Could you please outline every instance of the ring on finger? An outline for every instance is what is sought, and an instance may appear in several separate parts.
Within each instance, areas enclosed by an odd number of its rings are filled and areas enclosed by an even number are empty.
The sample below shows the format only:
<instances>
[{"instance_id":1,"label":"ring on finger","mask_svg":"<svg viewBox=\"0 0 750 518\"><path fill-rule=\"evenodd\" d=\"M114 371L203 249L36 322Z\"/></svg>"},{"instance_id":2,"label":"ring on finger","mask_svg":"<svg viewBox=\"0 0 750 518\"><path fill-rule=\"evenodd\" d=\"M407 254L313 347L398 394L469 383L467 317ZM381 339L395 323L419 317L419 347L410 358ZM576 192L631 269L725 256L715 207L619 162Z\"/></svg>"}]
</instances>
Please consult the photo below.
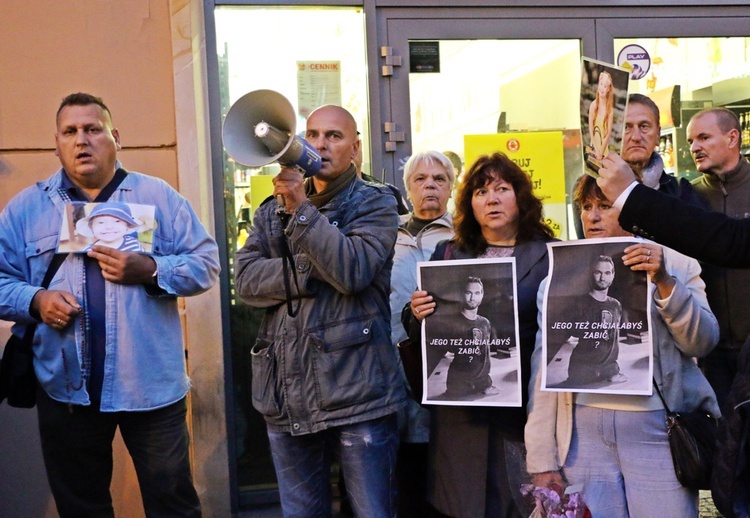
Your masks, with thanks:
<instances>
[{"instance_id":1,"label":"ring on finger","mask_svg":"<svg viewBox=\"0 0 750 518\"><path fill-rule=\"evenodd\" d=\"M60 325L62 325L63 322L62 321L59 317L57 320L57 324Z\"/></svg>"},{"instance_id":2,"label":"ring on finger","mask_svg":"<svg viewBox=\"0 0 750 518\"><path fill-rule=\"evenodd\" d=\"M652 252L649 248L647 251L647 256L649 256L649 258L652 254Z\"/></svg>"},{"instance_id":3,"label":"ring on finger","mask_svg":"<svg viewBox=\"0 0 750 518\"><path fill-rule=\"evenodd\" d=\"M418 314L420 313L420 311L416 306L415 308L415 313Z\"/></svg>"}]
</instances>

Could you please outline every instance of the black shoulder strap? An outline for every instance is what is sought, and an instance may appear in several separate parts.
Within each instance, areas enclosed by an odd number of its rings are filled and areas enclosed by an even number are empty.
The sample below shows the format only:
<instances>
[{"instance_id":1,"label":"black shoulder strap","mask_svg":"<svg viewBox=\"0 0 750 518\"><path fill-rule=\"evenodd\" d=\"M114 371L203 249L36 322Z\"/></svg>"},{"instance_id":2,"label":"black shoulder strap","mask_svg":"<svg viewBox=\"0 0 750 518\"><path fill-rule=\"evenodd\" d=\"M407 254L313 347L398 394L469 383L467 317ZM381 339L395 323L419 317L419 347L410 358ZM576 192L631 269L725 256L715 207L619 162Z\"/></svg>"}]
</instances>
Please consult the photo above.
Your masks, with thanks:
<instances>
[{"instance_id":1,"label":"black shoulder strap","mask_svg":"<svg viewBox=\"0 0 750 518\"><path fill-rule=\"evenodd\" d=\"M288 245L286 236L283 236L281 240L282 250L282 261L284 282L286 298L287 312L289 316L293 318L297 316L301 305L301 300L297 298L297 303L296 307L293 307L292 302L292 296L289 271L291 272L297 292L299 293L299 286L295 262L294 258Z\"/></svg>"},{"instance_id":2,"label":"black shoulder strap","mask_svg":"<svg viewBox=\"0 0 750 518\"><path fill-rule=\"evenodd\" d=\"M48 268L44 278L42 282L42 288L47 289L51 281L55 274L66 258L67 258L68 254L55 254Z\"/></svg>"},{"instance_id":3,"label":"black shoulder strap","mask_svg":"<svg viewBox=\"0 0 750 518\"><path fill-rule=\"evenodd\" d=\"M104 202L108 201L111 196L117 188L127 176L128 172L123 168L117 169L113 178L110 183L105 186L99 194L93 201L96 202Z\"/></svg>"},{"instance_id":4,"label":"black shoulder strap","mask_svg":"<svg viewBox=\"0 0 750 518\"><path fill-rule=\"evenodd\" d=\"M665 408L667 415L671 415L671 411L666 402L655 380L655 378L652 378L653 384L658 396L661 400Z\"/></svg>"}]
</instances>

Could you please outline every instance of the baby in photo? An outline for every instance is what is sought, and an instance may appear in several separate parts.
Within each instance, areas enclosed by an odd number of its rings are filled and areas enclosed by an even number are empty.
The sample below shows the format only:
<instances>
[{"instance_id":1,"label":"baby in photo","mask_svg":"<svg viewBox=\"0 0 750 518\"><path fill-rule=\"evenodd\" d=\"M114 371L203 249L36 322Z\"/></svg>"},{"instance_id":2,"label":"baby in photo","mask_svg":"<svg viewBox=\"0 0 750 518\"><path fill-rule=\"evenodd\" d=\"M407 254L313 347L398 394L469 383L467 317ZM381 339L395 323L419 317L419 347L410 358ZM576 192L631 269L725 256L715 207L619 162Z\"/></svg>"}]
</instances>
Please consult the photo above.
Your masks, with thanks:
<instances>
[{"instance_id":1,"label":"baby in photo","mask_svg":"<svg viewBox=\"0 0 750 518\"><path fill-rule=\"evenodd\" d=\"M95 244L129 252L144 252L143 248L138 240L136 231L140 225L133 217L130 208L127 204L115 202L104 202L96 205L87 218L80 220L77 225L78 231L96 240L83 251L89 251Z\"/></svg>"}]
</instances>

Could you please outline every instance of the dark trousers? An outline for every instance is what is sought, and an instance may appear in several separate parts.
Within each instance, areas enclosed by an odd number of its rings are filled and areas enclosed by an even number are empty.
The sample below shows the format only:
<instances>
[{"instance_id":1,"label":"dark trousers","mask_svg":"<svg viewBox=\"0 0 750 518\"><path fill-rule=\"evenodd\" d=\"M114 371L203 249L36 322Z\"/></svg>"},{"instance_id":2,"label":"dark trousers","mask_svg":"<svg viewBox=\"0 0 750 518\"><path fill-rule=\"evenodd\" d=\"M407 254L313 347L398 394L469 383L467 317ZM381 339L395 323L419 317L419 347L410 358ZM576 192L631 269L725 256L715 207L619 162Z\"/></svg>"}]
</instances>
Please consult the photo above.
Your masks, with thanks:
<instances>
[{"instance_id":1,"label":"dark trousers","mask_svg":"<svg viewBox=\"0 0 750 518\"><path fill-rule=\"evenodd\" d=\"M427 483L428 443L410 443L402 442L399 447L396 466L396 473L398 488L398 518L425 518L429 516L431 509L427 501Z\"/></svg>"},{"instance_id":2,"label":"dark trousers","mask_svg":"<svg viewBox=\"0 0 750 518\"><path fill-rule=\"evenodd\" d=\"M105 413L91 407L73 406L55 401L39 389L37 405L42 451L49 483L61 518L114 517L110 490L113 466L112 443L118 427L133 461L140 486L146 517L201 517L200 503L192 481L188 452L189 442L186 420L187 405L185 398L166 407L150 411Z\"/></svg>"},{"instance_id":3,"label":"dark trousers","mask_svg":"<svg viewBox=\"0 0 750 518\"><path fill-rule=\"evenodd\" d=\"M717 398L719 405L722 411L738 369L738 362L739 350L735 349L721 348L716 348L705 357L699 360L699 364L703 371L705 376L713 388Z\"/></svg>"}]
</instances>

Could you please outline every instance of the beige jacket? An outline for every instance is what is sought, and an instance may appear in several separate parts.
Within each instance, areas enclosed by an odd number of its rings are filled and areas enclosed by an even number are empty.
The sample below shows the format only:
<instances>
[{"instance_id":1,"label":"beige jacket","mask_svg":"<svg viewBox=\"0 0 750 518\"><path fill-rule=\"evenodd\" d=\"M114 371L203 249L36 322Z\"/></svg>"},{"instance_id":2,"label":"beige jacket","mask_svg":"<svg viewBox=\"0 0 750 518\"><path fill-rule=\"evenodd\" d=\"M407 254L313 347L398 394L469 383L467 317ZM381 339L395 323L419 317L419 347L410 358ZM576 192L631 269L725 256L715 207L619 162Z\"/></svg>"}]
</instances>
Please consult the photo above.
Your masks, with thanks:
<instances>
[{"instance_id":1,"label":"beige jacket","mask_svg":"<svg viewBox=\"0 0 750 518\"><path fill-rule=\"evenodd\" d=\"M708 354L716 345L719 335L718 323L707 302L704 283L700 276L700 267L697 261L665 247L664 252L666 269L677 281L670 298L658 300L653 292L650 305L654 361L653 376L672 411L688 411L700 408L716 417L720 416L719 408L713 391L693 359ZM558 470L564 466L572 438L574 393L541 391L542 331L542 318L543 296L546 285L546 278L540 285L537 298L539 329L531 362L531 376L527 423L525 429L525 440L527 451L527 469L529 473L539 473Z\"/></svg>"}]
</instances>

